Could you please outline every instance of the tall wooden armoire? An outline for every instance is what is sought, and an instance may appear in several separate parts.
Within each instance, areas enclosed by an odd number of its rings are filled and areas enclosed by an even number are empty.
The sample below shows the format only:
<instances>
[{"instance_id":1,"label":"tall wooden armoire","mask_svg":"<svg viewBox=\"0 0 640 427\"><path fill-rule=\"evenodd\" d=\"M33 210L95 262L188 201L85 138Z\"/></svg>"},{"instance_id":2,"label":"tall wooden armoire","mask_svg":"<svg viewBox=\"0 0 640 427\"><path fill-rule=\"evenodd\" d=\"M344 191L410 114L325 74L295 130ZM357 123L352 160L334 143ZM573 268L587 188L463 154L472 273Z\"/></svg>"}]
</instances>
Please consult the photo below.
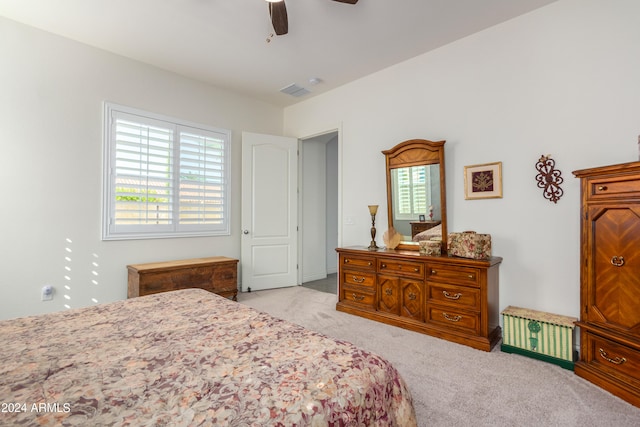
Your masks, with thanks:
<instances>
[{"instance_id":1,"label":"tall wooden armoire","mask_svg":"<svg viewBox=\"0 0 640 427\"><path fill-rule=\"evenodd\" d=\"M621 164L574 171L574 175L581 179L581 298L580 321L576 323L580 328L580 359L575 365L575 373L636 406L640 406L640 162Z\"/></svg>"}]
</instances>

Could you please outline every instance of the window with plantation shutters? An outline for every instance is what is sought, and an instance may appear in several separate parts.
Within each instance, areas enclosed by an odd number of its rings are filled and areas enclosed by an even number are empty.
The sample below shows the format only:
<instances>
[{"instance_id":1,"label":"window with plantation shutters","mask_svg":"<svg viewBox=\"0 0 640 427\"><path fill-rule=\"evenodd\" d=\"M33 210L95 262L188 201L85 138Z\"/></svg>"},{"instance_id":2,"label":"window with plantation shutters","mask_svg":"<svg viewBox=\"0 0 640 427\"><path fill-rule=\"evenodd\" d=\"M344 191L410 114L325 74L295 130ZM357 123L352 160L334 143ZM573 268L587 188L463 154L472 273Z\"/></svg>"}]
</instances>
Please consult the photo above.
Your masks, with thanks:
<instances>
[{"instance_id":1,"label":"window with plantation shutters","mask_svg":"<svg viewBox=\"0 0 640 427\"><path fill-rule=\"evenodd\" d=\"M393 198L397 206L394 206L394 215L396 220L417 220L419 215L427 213L428 207L431 203L430 179L425 166L410 167L394 169L392 173L396 174L396 179L393 180L394 184L393 193L398 196Z\"/></svg>"},{"instance_id":2,"label":"window with plantation shutters","mask_svg":"<svg viewBox=\"0 0 640 427\"><path fill-rule=\"evenodd\" d=\"M105 104L105 125L104 208L103 240L216 235L229 235L228 206L228 189L230 132L186 123L114 104Z\"/></svg>"}]
</instances>

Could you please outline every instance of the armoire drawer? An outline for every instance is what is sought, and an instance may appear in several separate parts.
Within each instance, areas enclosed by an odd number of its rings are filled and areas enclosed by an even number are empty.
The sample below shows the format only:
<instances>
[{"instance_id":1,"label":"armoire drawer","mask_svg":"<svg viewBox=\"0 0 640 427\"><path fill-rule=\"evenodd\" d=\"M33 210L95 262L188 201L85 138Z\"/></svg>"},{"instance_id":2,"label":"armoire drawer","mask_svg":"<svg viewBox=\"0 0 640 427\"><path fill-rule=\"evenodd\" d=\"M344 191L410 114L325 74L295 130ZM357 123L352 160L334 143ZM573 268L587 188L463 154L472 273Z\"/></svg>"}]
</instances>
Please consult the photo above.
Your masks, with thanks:
<instances>
[{"instance_id":1,"label":"armoire drawer","mask_svg":"<svg viewBox=\"0 0 640 427\"><path fill-rule=\"evenodd\" d=\"M618 177L606 179L607 178L589 180L588 195L587 194L588 200L594 200L605 199L613 197L640 197L640 178L637 176L622 177Z\"/></svg>"},{"instance_id":2,"label":"armoire drawer","mask_svg":"<svg viewBox=\"0 0 640 427\"><path fill-rule=\"evenodd\" d=\"M430 282L427 288L427 302L441 304L449 305L453 307L458 307L476 310L480 310L480 290L475 288Z\"/></svg>"},{"instance_id":3,"label":"armoire drawer","mask_svg":"<svg viewBox=\"0 0 640 427\"><path fill-rule=\"evenodd\" d=\"M378 272L385 274L392 274L422 278L424 277L424 264L422 263L410 261L381 258L382 259L378 259Z\"/></svg>"},{"instance_id":4,"label":"armoire drawer","mask_svg":"<svg viewBox=\"0 0 640 427\"><path fill-rule=\"evenodd\" d=\"M640 386L640 351L634 349L613 341L588 332L586 334L587 339L588 359L584 361L591 365L596 365L604 370L622 374L635 380Z\"/></svg>"},{"instance_id":5,"label":"armoire drawer","mask_svg":"<svg viewBox=\"0 0 640 427\"><path fill-rule=\"evenodd\" d=\"M479 287L479 277L480 273L479 269L469 267L453 266L448 266L437 264L432 264L427 266L427 281L435 281L447 283L451 283L469 286Z\"/></svg>"}]
</instances>

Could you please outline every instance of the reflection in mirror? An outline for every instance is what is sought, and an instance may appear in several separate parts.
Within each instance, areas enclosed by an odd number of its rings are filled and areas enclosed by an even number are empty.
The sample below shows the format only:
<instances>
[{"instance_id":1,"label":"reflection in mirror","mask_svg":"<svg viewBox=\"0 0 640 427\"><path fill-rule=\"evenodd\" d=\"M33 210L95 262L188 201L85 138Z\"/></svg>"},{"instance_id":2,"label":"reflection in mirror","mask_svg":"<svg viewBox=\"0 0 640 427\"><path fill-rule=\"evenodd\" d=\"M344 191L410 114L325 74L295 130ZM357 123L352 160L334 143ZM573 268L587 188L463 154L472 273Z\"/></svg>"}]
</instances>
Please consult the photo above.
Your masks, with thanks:
<instances>
[{"instance_id":1,"label":"reflection in mirror","mask_svg":"<svg viewBox=\"0 0 640 427\"><path fill-rule=\"evenodd\" d=\"M403 236L403 241L411 242L413 237L418 233L441 224L440 169L439 164L433 164L391 169L392 187L392 208L393 216L392 220L394 229Z\"/></svg>"}]
</instances>

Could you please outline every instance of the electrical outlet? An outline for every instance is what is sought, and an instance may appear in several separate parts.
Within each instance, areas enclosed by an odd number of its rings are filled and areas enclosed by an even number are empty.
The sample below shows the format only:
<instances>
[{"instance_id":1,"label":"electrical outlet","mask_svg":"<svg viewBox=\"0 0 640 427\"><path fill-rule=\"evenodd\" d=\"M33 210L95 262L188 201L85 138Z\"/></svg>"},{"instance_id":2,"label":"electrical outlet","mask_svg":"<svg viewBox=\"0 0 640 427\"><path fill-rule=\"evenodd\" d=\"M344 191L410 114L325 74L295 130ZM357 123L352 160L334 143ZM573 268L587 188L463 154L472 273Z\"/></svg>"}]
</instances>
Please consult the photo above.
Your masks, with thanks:
<instances>
[{"instance_id":1,"label":"electrical outlet","mask_svg":"<svg viewBox=\"0 0 640 427\"><path fill-rule=\"evenodd\" d=\"M53 300L53 295L54 291L52 286L50 285L46 285L42 287L41 297L42 301L48 301Z\"/></svg>"}]
</instances>

